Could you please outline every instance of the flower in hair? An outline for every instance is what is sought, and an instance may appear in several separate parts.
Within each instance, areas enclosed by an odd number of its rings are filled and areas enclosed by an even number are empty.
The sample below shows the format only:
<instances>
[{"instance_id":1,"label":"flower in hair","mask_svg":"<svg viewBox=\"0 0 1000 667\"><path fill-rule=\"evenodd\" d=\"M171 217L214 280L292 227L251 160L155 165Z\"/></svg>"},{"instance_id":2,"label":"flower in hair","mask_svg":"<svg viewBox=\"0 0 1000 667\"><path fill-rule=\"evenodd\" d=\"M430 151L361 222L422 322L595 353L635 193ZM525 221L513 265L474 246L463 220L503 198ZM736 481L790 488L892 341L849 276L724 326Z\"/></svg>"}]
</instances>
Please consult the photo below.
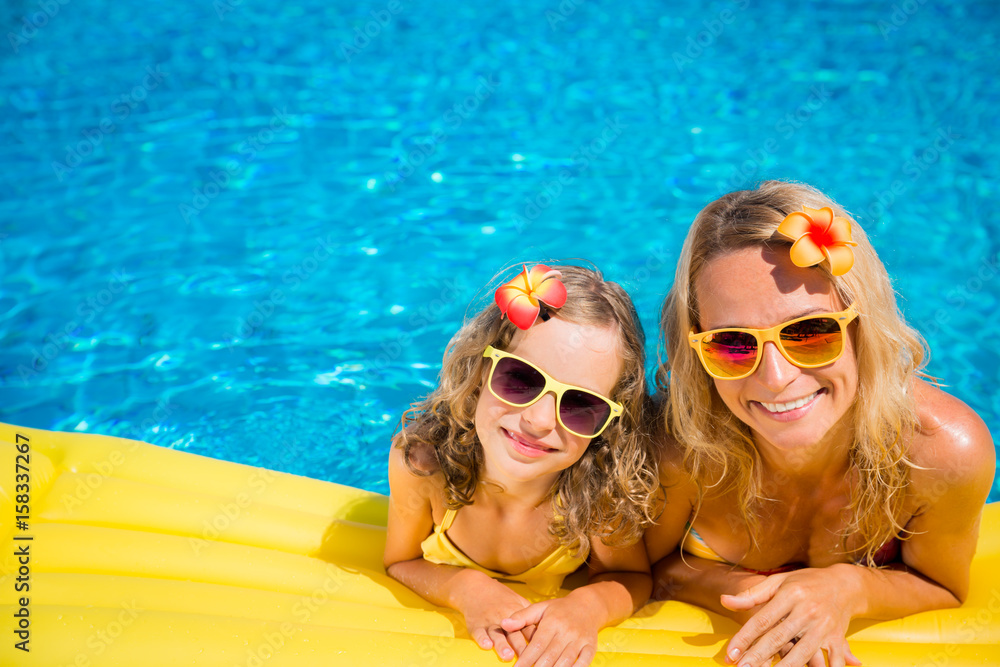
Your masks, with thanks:
<instances>
[{"instance_id":1,"label":"flower in hair","mask_svg":"<svg viewBox=\"0 0 1000 667\"><path fill-rule=\"evenodd\" d=\"M854 259L852 247L857 245L852 239L850 220L839 217L835 217L830 207L815 209L803 207L803 211L797 211L786 216L777 229L778 233L793 241L790 253L791 261L798 267L810 267L826 260L833 275L838 276L846 273L853 267Z\"/></svg>"},{"instance_id":2,"label":"flower in hair","mask_svg":"<svg viewBox=\"0 0 1000 667\"><path fill-rule=\"evenodd\" d=\"M567 297L566 288L560 279L561 273L545 265L539 264L529 270L525 265L522 271L512 280L498 288L495 293L495 300L502 313L508 317L512 323L522 330L528 330L541 313L543 319L549 319L545 307L559 308L563 306Z\"/></svg>"}]
</instances>

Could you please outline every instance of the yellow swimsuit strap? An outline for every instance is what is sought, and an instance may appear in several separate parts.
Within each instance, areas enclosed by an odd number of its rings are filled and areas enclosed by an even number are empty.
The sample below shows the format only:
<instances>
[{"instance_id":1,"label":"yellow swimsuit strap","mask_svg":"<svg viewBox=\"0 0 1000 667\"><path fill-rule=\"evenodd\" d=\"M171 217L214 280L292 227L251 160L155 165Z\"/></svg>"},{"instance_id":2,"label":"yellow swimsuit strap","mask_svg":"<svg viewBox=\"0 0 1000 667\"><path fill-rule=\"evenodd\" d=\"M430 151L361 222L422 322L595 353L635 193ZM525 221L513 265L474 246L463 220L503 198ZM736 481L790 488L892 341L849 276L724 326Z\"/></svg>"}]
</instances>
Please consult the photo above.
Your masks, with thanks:
<instances>
[{"instance_id":1,"label":"yellow swimsuit strap","mask_svg":"<svg viewBox=\"0 0 1000 667\"><path fill-rule=\"evenodd\" d=\"M451 509L447 509L440 524L435 527L435 532L444 532L450 528L457 514L457 510Z\"/></svg>"}]
</instances>

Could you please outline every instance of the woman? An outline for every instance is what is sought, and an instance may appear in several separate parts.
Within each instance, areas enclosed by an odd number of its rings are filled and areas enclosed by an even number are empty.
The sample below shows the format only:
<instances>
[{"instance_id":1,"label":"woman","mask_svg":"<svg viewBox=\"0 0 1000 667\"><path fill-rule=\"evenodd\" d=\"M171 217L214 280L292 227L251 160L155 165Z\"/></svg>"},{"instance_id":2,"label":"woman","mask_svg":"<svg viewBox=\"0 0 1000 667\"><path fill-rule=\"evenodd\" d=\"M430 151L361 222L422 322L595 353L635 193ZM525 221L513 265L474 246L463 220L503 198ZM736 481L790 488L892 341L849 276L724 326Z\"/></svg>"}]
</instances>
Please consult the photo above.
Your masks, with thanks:
<instances>
[{"instance_id":1,"label":"woman","mask_svg":"<svg viewBox=\"0 0 1000 667\"><path fill-rule=\"evenodd\" d=\"M659 371L664 425L674 438L664 438L661 478L667 493L667 511L646 536L658 597L693 602L744 624L725 649L728 661L741 665L767 665L775 654L784 656L779 665L824 665L826 651L831 665L859 664L844 639L851 618L891 619L925 610L959 606L966 597L982 507L992 483L996 457L988 428L968 406L922 379L923 341L900 317L888 275L863 231L838 205L810 186L771 181L755 189L731 193L708 205L696 218L685 242L674 283L663 307L662 321L669 360Z\"/></svg>"}]
</instances>

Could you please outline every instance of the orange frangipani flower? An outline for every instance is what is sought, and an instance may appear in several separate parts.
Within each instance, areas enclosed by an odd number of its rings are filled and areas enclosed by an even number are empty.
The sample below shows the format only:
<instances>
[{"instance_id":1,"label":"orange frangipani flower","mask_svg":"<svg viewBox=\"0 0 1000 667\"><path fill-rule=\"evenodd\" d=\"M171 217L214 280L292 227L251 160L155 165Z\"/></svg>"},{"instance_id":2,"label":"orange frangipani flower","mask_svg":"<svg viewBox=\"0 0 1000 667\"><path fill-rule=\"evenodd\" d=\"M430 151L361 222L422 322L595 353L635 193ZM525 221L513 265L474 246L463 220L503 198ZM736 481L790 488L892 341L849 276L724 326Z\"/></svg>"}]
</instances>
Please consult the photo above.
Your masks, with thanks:
<instances>
[{"instance_id":1,"label":"orange frangipani flower","mask_svg":"<svg viewBox=\"0 0 1000 667\"><path fill-rule=\"evenodd\" d=\"M803 267L815 266L826 259L834 276L846 274L853 267L854 257L852 247L858 244L852 241L850 220L839 217L835 217L830 207L815 209L803 206L803 211L794 212L785 217L777 229L778 233L793 241L790 253L791 260L796 266Z\"/></svg>"}]
</instances>

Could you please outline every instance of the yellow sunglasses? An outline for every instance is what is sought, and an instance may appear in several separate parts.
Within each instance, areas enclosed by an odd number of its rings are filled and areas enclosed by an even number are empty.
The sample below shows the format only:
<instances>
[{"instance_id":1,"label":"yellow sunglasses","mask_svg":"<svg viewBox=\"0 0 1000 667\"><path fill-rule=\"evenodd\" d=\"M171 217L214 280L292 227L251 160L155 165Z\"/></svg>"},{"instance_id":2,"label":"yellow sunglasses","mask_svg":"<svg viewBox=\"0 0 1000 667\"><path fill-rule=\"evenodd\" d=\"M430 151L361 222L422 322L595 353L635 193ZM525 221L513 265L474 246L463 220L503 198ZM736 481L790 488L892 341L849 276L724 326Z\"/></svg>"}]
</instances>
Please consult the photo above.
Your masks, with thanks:
<instances>
[{"instance_id":1,"label":"yellow sunglasses","mask_svg":"<svg viewBox=\"0 0 1000 667\"><path fill-rule=\"evenodd\" d=\"M711 376L718 379L742 379L752 374L758 367L765 342L773 342L784 358L799 368L816 368L835 362L843 355L846 326L858 316L854 303L842 312L814 314L791 320L767 329L725 328L696 333L693 327L689 335L689 345L697 351L701 364Z\"/></svg>"},{"instance_id":2,"label":"yellow sunglasses","mask_svg":"<svg viewBox=\"0 0 1000 667\"><path fill-rule=\"evenodd\" d=\"M580 437L591 438L599 436L607 427L613 419L622 413L623 406L593 391L560 382L554 379L532 363L513 354L487 346L482 356L493 361L487 384L492 394L501 401L514 407L526 407L532 405L548 392L554 393L556 400L556 413L559 424L567 431Z\"/></svg>"}]
</instances>

